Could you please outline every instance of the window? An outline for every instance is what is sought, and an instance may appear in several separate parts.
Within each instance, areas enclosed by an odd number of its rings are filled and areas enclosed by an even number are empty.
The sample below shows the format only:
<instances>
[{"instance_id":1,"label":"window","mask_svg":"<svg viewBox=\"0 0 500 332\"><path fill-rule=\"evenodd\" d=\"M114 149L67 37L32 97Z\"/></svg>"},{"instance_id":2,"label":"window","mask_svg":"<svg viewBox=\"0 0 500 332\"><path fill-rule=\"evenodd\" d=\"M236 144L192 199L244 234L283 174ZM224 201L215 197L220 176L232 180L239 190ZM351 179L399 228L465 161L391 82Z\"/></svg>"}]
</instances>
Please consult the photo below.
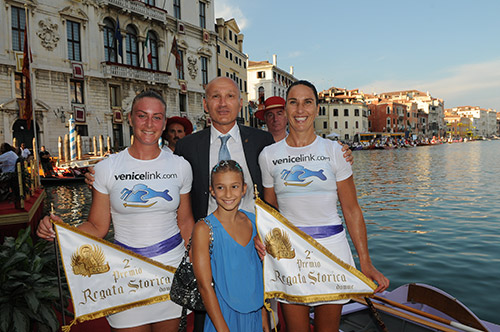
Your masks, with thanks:
<instances>
[{"instance_id":1,"label":"window","mask_svg":"<svg viewBox=\"0 0 500 332\"><path fill-rule=\"evenodd\" d=\"M204 29L206 28L206 5L204 2L200 1L199 4L199 15L200 27Z\"/></svg>"},{"instance_id":2,"label":"window","mask_svg":"<svg viewBox=\"0 0 500 332\"><path fill-rule=\"evenodd\" d=\"M354 116L359 116L360 112L359 114L359 109L355 109L354 112Z\"/></svg>"},{"instance_id":3,"label":"window","mask_svg":"<svg viewBox=\"0 0 500 332\"><path fill-rule=\"evenodd\" d=\"M338 115L339 112L338 109L334 109L333 112L333 116L334 116L338 117L339 113Z\"/></svg>"},{"instance_id":4,"label":"window","mask_svg":"<svg viewBox=\"0 0 500 332\"><path fill-rule=\"evenodd\" d=\"M220 77L221 75L221 70L219 67L217 70L217 76Z\"/></svg>"},{"instance_id":5,"label":"window","mask_svg":"<svg viewBox=\"0 0 500 332\"><path fill-rule=\"evenodd\" d=\"M276 93L277 91L275 86L274 88L274 94L272 95L276 96L277 94Z\"/></svg>"},{"instance_id":6,"label":"window","mask_svg":"<svg viewBox=\"0 0 500 332\"><path fill-rule=\"evenodd\" d=\"M181 11L180 0L173 0L174 17L177 19L181 19Z\"/></svg>"},{"instance_id":7,"label":"window","mask_svg":"<svg viewBox=\"0 0 500 332\"><path fill-rule=\"evenodd\" d=\"M113 22L108 18L104 19L104 41L105 57L105 61L113 62L117 62L117 42L114 36L115 32L115 26Z\"/></svg>"},{"instance_id":8,"label":"window","mask_svg":"<svg viewBox=\"0 0 500 332\"><path fill-rule=\"evenodd\" d=\"M75 126L75 130L77 134L77 135L84 136L88 136L88 126L86 125L77 125Z\"/></svg>"},{"instance_id":9,"label":"window","mask_svg":"<svg viewBox=\"0 0 500 332\"><path fill-rule=\"evenodd\" d=\"M182 50L180 50L178 51L180 56L181 62L180 70L177 71L178 75L178 79L184 80L184 51Z\"/></svg>"},{"instance_id":10,"label":"window","mask_svg":"<svg viewBox=\"0 0 500 332\"><path fill-rule=\"evenodd\" d=\"M70 80L70 88L71 102L73 103L80 104L84 104L84 96L83 85L83 81L77 80Z\"/></svg>"},{"instance_id":11,"label":"window","mask_svg":"<svg viewBox=\"0 0 500 332\"><path fill-rule=\"evenodd\" d=\"M228 50L225 50L225 57L228 58L229 58L229 54Z\"/></svg>"},{"instance_id":12,"label":"window","mask_svg":"<svg viewBox=\"0 0 500 332\"><path fill-rule=\"evenodd\" d=\"M231 30L229 30L229 39L232 40L232 36L233 34Z\"/></svg>"},{"instance_id":13,"label":"window","mask_svg":"<svg viewBox=\"0 0 500 332\"><path fill-rule=\"evenodd\" d=\"M181 114L186 112L186 95L181 93L179 93L179 110L181 113Z\"/></svg>"},{"instance_id":14,"label":"window","mask_svg":"<svg viewBox=\"0 0 500 332\"><path fill-rule=\"evenodd\" d=\"M220 54L220 45L217 45L217 53Z\"/></svg>"},{"instance_id":15,"label":"window","mask_svg":"<svg viewBox=\"0 0 500 332\"><path fill-rule=\"evenodd\" d=\"M344 116L349 116L349 110L348 109L344 109Z\"/></svg>"},{"instance_id":16,"label":"window","mask_svg":"<svg viewBox=\"0 0 500 332\"><path fill-rule=\"evenodd\" d=\"M348 129L348 121L345 121L345 129Z\"/></svg>"},{"instance_id":17,"label":"window","mask_svg":"<svg viewBox=\"0 0 500 332\"><path fill-rule=\"evenodd\" d=\"M244 81L244 91L247 92L247 81Z\"/></svg>"},{"instance_id":18,"label":"window","mask_svg":"<svg viewBox=\"0 0 500 332\"><path fill-rule=\"evenodd\" d=\"M238 44L238 35L235 34L234 38L235 44Z\"/></svg>"},{"instance_id":19,"label":"window","mask_svg":"<svg viewBox=\"0 0 500 332\"><path fill-rule=\"evenodd\" d=\"M138 47L137 38L137 32L135 28L131 25L128 25L126 29L127 33L126 38L126 52L127 64L138 67L139 65Z\"/></svg>"},{"instance_id":20,"label":"window","mask_svg":"<svg viewBox=\"0 0 500 332\"><path fill-rule=\"evenodd\" d=\"M121 107L121 97L120 86L111 85L109 86L110 96L110 105L112 108L115 107Z\"/></svg>"},{"instance_id":21,"label":"window","mask_svg":"<svg viewBox=\"0 0 500 332\"><path fill-rule=\"evenodd\" d=\"M263 71L258 71L257 74L257 78L265 78L265 72Z\"/></svg>"},{"instance_id":22,"label":"window","mask_svg":"<svg viewBox=\"0 0 500 332\"><path fill-rule=\"evenodd\" d=\"M231 62L233 60L233 56L231 52L229 54Z\"/></svg>"},{"instance_id":23,"label":"window","mask_svg":"<svg viewBox=\"0 0 500 332\"><path fill-rule=\"evenodd\" d=\"M391 123L391 119L389 118L387 118L387 128L390 128Z\"/></svg>"},{"instance_id":24,"label":"window","mask_svg":"<svg viewBox=\"0 0 500 332\"><path fill-rule=\"evenodd\" d=\"M359 127L359 123L357 120L355 123L355 128L358 129Z\"/></svg>"},{"instance_id":25,"label":"window","mask_svg":"<svg viewBox=\"0 0 500 332\"><path fill-rule=\"evenodd\" d=\"M147 68L155 70L159 70L158 46L158 44L156 34L150 31L149 33L148 31L148 41L149 45L146 45L146 53L144 57L145 58L147 63L148 63ZM148 51L150 52L148 55Z\"/></svg>"},{"instance_id":26,"label":"window","mask_svg":"<svg viewBox=\"0 0 500 332\"><path fill-rule=\"evenodd\" d=\"M68 59L75 61L81 61L81 55L80 32L80 24L69 20L68 19L66 23L67 31L68 53Z\"/></svg>"},{"instance_id":27,"label":"window","mask_svg":"<svg viewBox=\"0 0 500 332\"><path fill-rule=\"evenodd\" d=\"M327 129L327 121L324 121L323 124L323 129Z\"/></svg>"},{"instance_id":28,"label":"window","mask_svg":"<svg viewBox=\"0 0 500 332\"><path fill-rule=\"evenodd\" d=\"M258 92L259 98L258 96L259 103L263 104L265 100L265 96L264 87L262 87L262 86L258 88Z\"/></svg>"},{"instance_id":29,"label":"window","mask_svg":"<svg viewBox=\"0 0 500 332\"><path fill-rule=\"evenodd\" d=\"M24 45L25 18L25 13L24 9L12 6L11 8L12 28L12 46L14 51L23 51Z\"/></svg>"},{"instance_id":30,"label":"window","mask_svg":"<svg viewBox=\"0 0 500 332\"><path fill-rule=\"evenodd\" d=\"M391 107L387 106L387 112L385 113L390 114L390 108Z\"/></svg>"},{"instance_id":31,"label":"window","mask_svg":"<svg viewBox=\"0 0 500 332\"><path fill-rule=\"evenodd\" d=\"M243 66L246 70L246 62L245 63L244 61Z\"/></svg>"},{"instance_id":32,"label":"window","mask_svg":"<svg viewBox=\"0 0 500 332\"><path fill-rule=\"evenodd\" d=\"M334 129L338 129L338 123L336 120L334 123Z\"/></svg>"},{"instance_id":33,"label":"window","mask_svg":"<svg viewBox=\"0 0 500 332\"><path fill-rule=\"evenodd\" d=\"M17 99L24 99L26 91L25 92L26 85L25 87L26 81L24 75L21 73L15 73L15 94Z\"/></svg>"},{"instance_id":34,"label":"window","mask_svg":"<svg viewBox=\"0 0 500 332\"><path fill-rule=\"evenodd\" d=\"M202 56L201 59L201 68L202 84L208 84L208 58L204 56Z\"/></svg>"}]
</instances>

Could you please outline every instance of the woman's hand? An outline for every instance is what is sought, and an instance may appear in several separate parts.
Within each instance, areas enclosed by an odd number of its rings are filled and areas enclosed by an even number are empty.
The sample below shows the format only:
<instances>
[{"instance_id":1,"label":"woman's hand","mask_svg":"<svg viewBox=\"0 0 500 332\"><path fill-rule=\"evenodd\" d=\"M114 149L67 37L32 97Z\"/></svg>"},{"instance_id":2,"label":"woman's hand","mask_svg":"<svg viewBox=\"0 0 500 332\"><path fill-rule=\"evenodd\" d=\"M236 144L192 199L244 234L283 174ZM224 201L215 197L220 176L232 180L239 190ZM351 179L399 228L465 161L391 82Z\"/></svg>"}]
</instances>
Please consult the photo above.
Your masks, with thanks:
<instances>
[{"instance_id":1,"label":"woman's hand","mask_svg":"<svg viewBox=\"0 0 500 332\"><path fill-rule=\"evenodd\" d=\"M352 155L352 150L350 150L350 147L346 144L342 144L342 142L338 141L338 143L342 145L342 147L341 151L344 152L343 157L345 158L346 162L350 163L352 166L354 162L354 158Z\"/></svg>"},{"instance_id":2,"label":"woman's hand","mask_svg":"<svg viewBox=\"0 0 500 332\"><path fill-rule=\"evenodd\" d=\"M390 283L389 279L387 278L370 263L363 265L362 263L361 266L361 272L367 277L378 284L377 290L376 288L374 292L375 293L377 293L382 292L388 288Z\"/></svg>"},{"instance_id":3,"label":"woman's hand","mask_svg":"<svg viewBox=\"0 0 500 332\"><path fill-rule=\"evenodd\" d=\"M37 236L41 238L49 241L53 241L55 238L56 234L53 228L53 226L50 220L55 220L63 222L61 218L55 215L51 214L50 216L45 216L42 220L41 219L36 232Z\"/></svg>"}]
</instances>

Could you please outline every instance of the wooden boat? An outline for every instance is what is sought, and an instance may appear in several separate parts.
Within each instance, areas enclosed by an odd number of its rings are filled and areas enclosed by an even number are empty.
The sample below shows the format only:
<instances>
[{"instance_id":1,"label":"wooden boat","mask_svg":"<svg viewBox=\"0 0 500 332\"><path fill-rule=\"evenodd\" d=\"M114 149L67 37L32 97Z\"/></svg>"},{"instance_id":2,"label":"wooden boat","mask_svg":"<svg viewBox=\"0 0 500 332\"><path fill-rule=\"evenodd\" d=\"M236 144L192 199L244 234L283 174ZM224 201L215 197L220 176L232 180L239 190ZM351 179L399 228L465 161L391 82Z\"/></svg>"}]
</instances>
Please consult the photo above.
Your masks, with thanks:
<instances>
[{"instance_id":1,"label":"wooden boat","mask_svg":"<svg viewBox=\"0 0 500 332\"><path fill-rule=\"evenodd\" d=\"M375 314L365 299L356 299L343 306L340 331L345 332L359 331L370 332L384 331L375 317L378 315L388 331L405 332L446 331L479 331L500 332L500 326L480 319L462 303L442 290L425 284L407 284L389 292L385 292L368 300L373 306Z\"/></svg>"}]
</instances>

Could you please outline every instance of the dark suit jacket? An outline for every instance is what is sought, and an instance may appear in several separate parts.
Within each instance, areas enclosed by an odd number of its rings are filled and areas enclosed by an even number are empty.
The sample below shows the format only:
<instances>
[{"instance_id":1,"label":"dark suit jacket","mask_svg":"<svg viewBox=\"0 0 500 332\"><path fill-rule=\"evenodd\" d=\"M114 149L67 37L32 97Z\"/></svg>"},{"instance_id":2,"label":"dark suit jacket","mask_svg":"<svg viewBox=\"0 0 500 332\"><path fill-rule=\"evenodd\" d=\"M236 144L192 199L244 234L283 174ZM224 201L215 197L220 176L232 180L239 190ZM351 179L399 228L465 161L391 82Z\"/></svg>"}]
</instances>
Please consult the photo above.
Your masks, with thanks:
<instances>
[{"instance_id":1,"label":"dark suit jacket","mask_svg":"<svg viewBox=\"0 0 500 332\"><path fill-rule=\"evenodd\" d=\"M184 157L191 165L193 173L193 180L191 192L192 209L195 220L206 217L208 208L209 196L209 179L210 127L199 132L186 136L176 143L176 147L175 154ZM238 124L246 161L254 184L257 184L258 191L262 193L262 177L258 161L258 156L264 147L274 143L273 136L269 133L255 128L239 125Z\"/></svg>"}]
</instances>

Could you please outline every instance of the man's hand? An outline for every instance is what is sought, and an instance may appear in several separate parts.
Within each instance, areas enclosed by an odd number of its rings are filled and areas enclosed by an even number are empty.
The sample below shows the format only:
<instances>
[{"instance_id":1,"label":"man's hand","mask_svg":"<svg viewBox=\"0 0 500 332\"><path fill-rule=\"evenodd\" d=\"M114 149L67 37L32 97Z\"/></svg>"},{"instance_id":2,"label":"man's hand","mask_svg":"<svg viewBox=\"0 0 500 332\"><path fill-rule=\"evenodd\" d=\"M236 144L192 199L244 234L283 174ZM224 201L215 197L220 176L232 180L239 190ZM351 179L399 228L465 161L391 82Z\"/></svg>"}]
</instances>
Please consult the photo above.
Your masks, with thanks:
<instances>
[{"instance_id":1,"label":"man's hand","mask_svg":"<svg viewBox=\"0 0 500 332\"><path fill-rule=\"evenodd\" d=\"M93 167L89 167L88 170L89 171L84 174L85 176L85 182L92 191L93 188L93 184L95 179L94 177L95 171Z\"/></svg>"},{"instance_id":2,"label":"man's hand","mask_svg":"<svg viewBox=\"0 0 500 332\"><path fill-rule=\"evenodd\" d=\"M349 162L352 166L354 162L354 158L352 155L352 151L347 144L342 144L342 142L338 141L338 143L342 145L342 152L344 152L343 156L347 162Z\"/></svg>"}]
</instances>

